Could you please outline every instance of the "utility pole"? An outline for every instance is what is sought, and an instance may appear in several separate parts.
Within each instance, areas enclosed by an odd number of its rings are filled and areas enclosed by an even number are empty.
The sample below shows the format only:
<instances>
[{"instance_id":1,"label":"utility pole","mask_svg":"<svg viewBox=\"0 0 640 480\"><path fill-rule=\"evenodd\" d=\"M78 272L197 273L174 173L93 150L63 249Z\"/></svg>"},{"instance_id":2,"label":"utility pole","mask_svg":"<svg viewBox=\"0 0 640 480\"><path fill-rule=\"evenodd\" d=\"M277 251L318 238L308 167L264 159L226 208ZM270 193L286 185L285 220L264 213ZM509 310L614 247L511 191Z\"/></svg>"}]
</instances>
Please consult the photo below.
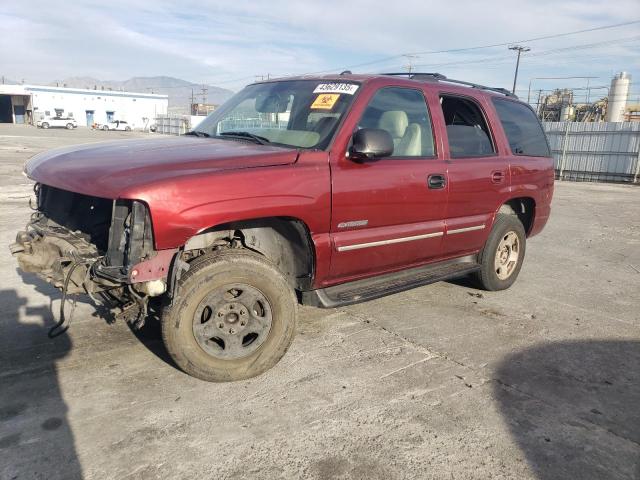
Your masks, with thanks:
<instances>
[{"instance_id":1,"label":"utility pole","mask_svg":"<svg viewBox=\"0 0 640 480\"><path fill-rule=\"evenodd\" d=\"M403 67L407 69L409 74L411 74L413 69L413 59L419 58L418 57L417 55L409 54L404 54L406 55L401 55L406 58L408 63Z\"/></svg>"},{"instance_id":2,"label":"utility pole","mask_svg":"<svg viewBox=\"0 0 640 480\"><path fill-rule=\"evenodd\" d=\"M541 105L541 100L542 90L540 89L539 88L538 93L536 105L536 112L538 113L538 117L542 120L543 118L543 108Z\"/></svg>"},{"instance_id":3,"label":"utility pole","mask_svg":"<svg viewBox=\"0 0 640 480\"><path fill-rule=\"evenodd\" d=\"M207 92L208 90L206 86L204 85L203 84L201 91L202 89L203 101L202 103L205 104L207 103Z\"/></svg>"},{"instance_id":4,"label":"utility pole","mask_svg":"<svg viewBox=\"0 0 640 480\"><path fill-rule=\"evenodd\" d=\"M513 86L512 91L513 94L515 94L516 85L518 73L520 58L522 52L527 52L531 50L529 47L517 45L514 45L509 47L508 46L509 50L513 50L517 51L517 61L515 70Z\"/></svg>"}]
</instances>

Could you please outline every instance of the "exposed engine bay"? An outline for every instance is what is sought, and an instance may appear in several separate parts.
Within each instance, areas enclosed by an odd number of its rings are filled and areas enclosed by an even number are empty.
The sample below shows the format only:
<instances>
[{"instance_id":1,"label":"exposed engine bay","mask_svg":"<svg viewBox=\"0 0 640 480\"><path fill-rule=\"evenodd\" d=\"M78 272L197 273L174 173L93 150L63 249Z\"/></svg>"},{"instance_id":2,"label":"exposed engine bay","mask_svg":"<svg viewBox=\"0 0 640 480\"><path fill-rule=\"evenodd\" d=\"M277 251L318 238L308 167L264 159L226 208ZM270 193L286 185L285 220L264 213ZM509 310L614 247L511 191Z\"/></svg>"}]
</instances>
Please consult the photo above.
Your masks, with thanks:
<instances>
[{"instance_id":1,"label":"exposed engine bay","mask_svg":"<svg viewBox=\"0 0 640 480\"><path fill-rule=\"evenodd\" d=\"M67 295L88 294L96 302L107 307L117 316L123 316L139 328L144 323L149 298L164 293L167 281L160 279L154 281L136 282L134 277L139 273L135 266L157 255L153 246L151 219L147 208L142 202L129 200L112 200L75 193L36 183L34 188L37 204L25 230L18 233L15 243L10 248L23 271L34 273L42 279L62 290L61 322L64 316L64 301Z\"/></svg>"}]
</instances>

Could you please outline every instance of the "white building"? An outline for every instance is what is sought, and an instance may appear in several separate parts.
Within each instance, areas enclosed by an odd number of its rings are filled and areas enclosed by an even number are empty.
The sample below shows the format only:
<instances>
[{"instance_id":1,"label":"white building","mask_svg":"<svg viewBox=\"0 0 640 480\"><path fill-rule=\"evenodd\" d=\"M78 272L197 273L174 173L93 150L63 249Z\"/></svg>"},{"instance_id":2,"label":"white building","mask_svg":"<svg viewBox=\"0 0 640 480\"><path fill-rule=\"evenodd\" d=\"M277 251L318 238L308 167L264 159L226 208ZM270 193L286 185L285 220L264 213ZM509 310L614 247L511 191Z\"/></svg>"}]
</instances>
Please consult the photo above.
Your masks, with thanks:
<instances>
[{"instance_id":1,"label":"white building","mask_svg":"<svg viewBox=\"0 0 640 480\"><path fill-rule=\"evenodd\" d=\"M61 116L75 118L79 126L89 126L95 123L104 123L115 120L123 120L133 125L133 128L144 128L154 121L155 117L167 114L168 102L168 95L136 93L108 90L98 90L30 85L0 85L0 123L25 123L34 124L39 118Z\"/></svg>"}]
</instances>

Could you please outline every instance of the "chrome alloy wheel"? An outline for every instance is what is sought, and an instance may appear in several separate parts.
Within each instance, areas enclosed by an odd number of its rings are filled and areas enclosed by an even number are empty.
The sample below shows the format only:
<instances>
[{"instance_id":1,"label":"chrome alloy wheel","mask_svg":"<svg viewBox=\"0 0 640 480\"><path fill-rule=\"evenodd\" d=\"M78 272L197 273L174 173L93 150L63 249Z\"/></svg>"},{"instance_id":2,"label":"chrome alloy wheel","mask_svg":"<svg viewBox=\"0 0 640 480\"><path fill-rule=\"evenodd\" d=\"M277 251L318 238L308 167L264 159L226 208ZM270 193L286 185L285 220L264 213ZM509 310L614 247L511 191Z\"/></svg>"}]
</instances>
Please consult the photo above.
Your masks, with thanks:
<instances>
[{"instance_id":1,"label":"chrome alloy wheel","mask_svg":"<svg viewBox=\"0 0 640 480\"><path fill-rule=\"evenodd\" d=\"M518 264L520 253L520 243L517 233L510 231L503 236L498 245L495 257L494 265L497 276L501 280L505 280L511 276Z\"/></svg>"},{"instance_id":2,"label":"chrome alloy wheel","mask_svg":"<svg viewBox=\"0 0 640 480\"><path fill-rule=\"evenodd\" d=\"M272 325L272 310L264 294L254 287L244 284L233 284L223 286L208 294L199 304L194 314L193 321L193 334L200 347L208 354L220 359L229 360L238 359L248 356L260 347L268 336Z\"/></svg>"}]
</instances>

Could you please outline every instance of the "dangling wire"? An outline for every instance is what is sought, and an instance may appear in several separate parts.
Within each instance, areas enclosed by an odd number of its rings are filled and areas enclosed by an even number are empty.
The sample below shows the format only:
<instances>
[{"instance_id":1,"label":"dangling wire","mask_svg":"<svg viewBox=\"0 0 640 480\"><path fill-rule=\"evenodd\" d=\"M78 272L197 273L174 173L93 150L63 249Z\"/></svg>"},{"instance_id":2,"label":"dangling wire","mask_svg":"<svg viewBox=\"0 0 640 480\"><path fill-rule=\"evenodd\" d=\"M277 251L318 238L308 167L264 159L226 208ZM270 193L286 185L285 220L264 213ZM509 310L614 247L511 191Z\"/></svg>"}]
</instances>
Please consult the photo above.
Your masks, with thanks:
<instances>
[{"instance_id":1,"label":"dangling wire","mask_svg":"<svg viewBox=\"0 0 640 480\"><path fill-rule=\"evenodd\" d=\"M143 327L145 323L148 311L148 296L142 296L135 292L131 285L128 285L128 289L134 300L138 304L139 310L136 319L133 323L133 325L137 330Z\"/></svg>"},{"instance_id":2,"label":"dangling wire","mask_svg":"<svg viewBox=\"0 0 640 480\"><path fill-rule=\"evenodd\" d=\"M59 321L48 331L48 337L52 339L67 331L70 325L75 307L75 301L73 302L73 306L69 320L69 322L66 321L64 310L69 282L73 273L78 266L92 263L85 261L77 261L71 265L64 282L60 307Z\"/></svg>"},{"instance_id":3,"label":"dangling wire","mask_svg":"<svg viewBox=\"0 0 640 480\"><path fill-rule=\"evenodd\" d=\"M29 206L31 210L38 211L39 209L39 203L40 185L39 183L35 183L33 187L33 189L36 199L36 205L34 208L32 201L32 197L29 198Z\"/></svg>"},{"instance_id":4,"label":"dangling wire","mask_svg":"<svg viewBox=\"0 0 640 480\"><path fill-rule=\"evenodd\" d=\"M104 256L100 256L95 261L87 263L89 266L87 267L84 282L85 286L85 290L86 290L88 295L91 299L96 305L102 305L102 302L97 299L94 295L86 286L89 282L90 276L94 267Z\"/></svg>"}]
</instances>

